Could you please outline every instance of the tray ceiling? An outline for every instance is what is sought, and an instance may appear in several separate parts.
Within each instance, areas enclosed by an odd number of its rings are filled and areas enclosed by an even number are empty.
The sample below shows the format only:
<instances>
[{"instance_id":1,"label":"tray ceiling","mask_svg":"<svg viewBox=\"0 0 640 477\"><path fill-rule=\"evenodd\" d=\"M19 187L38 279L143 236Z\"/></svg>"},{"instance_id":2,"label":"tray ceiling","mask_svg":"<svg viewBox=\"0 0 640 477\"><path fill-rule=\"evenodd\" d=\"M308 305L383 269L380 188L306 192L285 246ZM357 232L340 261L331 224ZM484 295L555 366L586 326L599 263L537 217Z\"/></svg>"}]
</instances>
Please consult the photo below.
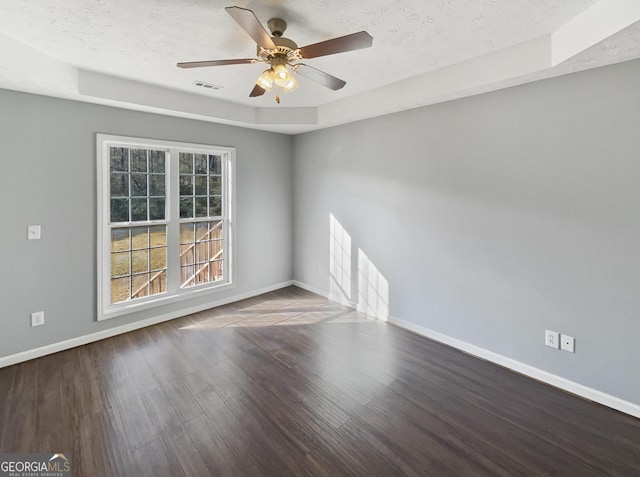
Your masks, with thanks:
<instances>
[{"instance_id":1,"label":"tray ceiling","mask_svg":"<svg viewBox=\"0 0 640 477\"><path fill-rule=\"evenodd\" d=\"M223 9L233 3L214 0L65 0L4 0L0 17L0 87L80 100L290 133L296 133L470 95L511 85L640 57L640 3L620 0L494 0L370 1L365 3L351 0L248 1L238 6L252 9L266 28L267 19L280 16L289 23L285 35L302 46L364 29L374 37L373 48L308 60L308 64L348 81L342 90L332 91L304 78L299 78L300 87L276 104L272 92L258 98L247 97L264 64L242 65L183 70L174 65L180 61L254 57L256 45ZM221 87L213 90L193 86L196 80Z\"/></svg>"}]
</instances>

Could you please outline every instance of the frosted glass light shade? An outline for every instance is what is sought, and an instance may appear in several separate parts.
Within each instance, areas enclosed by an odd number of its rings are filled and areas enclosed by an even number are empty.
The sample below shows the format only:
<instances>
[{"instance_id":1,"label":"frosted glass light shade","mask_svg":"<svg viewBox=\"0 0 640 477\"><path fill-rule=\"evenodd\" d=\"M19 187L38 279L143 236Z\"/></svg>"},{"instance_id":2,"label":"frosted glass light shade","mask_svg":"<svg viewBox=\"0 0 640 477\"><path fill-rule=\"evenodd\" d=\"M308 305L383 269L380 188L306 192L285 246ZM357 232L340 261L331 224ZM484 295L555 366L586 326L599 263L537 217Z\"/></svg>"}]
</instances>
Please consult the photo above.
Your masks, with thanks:
<instances>
[{"instance_id":1,"label":"frosted glass light shade","mask_svg":"<svg viewBox=\"0 0 640 477\"><path fill-rule=\"evenodd\" d=\"M260 76L256 82L256 84L262 88L266 91L270 91L273 86L274 78L274 72L271 68L264 71Z\"/></svg>"},{"instance_id":2,"label":"frosted glass light shade","mask_svg":"<svg viewBox=\"0 0 640 477\"><path fill-rule=\"evenodd\" d=\"M284 65L280 64L274 68L274 81L277 85L281 87L285 87L292 80L292 76Z\"/></svg>"},{"instance_id":3,"label":"frosted glass light shade","mask_svg":"<svg viewBox=\"0 0 640 477\"><path fill-rule=\"evenodd\" d=\"M298 87L298 83L297 82L293 76L290 76L290 81L282 87L284 92L287 93L292 91Z\"/></svg>"}]
</instances>

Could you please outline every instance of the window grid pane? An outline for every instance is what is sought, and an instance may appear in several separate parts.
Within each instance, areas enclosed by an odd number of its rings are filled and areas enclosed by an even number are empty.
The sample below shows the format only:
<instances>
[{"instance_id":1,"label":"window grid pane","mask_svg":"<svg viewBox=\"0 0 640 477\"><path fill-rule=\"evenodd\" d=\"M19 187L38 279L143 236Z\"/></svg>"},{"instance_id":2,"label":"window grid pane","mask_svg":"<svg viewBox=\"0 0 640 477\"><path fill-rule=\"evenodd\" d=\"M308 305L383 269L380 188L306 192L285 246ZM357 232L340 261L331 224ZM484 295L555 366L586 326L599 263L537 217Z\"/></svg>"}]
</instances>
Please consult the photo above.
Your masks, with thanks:
<instances>
[{"instance_id":1,"label":"window grid pane","mask_svg":"<svg viewBox=\"0 0 640 477\"><path fill-rule=\"evenodd\" d=\"M222 265L224 257L223 252L223 220L181 224L181 254L180 258L181 270L181 286L184 288L222 280L224 278Z\"/></svg>"},{"instance_id":2,"label":"window grid pane","mask_svg":"<svg viewBox=\"0 0 640 477\"><path fill-rule=\"evenodd\" d=\"M114 228L111 232L111 303L113 304L167 292L167 265L166 226L161 226L124 228Z\"/></svg>"},{"instance_id":3,"label":"window grid pane","mask_svg":"<svg viewBox=\"0 0 640 477\"><path fill-rule=\"evenodd\" d=\"M180 153L180 215L181 219L223 217L223 195L222 188L223 178L222 157L215 155Z\"/></svg>"},{"instance_id":4,"label":"window grid pane","mask_svg":"<svg viewBox=\"0 0 640 477\"><path fill-rule=\"evenodd\" d=\"M164 151L149 150L140 148L110 147L110 174L109 178L110 202L110 223L137 222L145 222L153 220L165 220L166 214L166 155Z\"/></svg>"}]
</instances>

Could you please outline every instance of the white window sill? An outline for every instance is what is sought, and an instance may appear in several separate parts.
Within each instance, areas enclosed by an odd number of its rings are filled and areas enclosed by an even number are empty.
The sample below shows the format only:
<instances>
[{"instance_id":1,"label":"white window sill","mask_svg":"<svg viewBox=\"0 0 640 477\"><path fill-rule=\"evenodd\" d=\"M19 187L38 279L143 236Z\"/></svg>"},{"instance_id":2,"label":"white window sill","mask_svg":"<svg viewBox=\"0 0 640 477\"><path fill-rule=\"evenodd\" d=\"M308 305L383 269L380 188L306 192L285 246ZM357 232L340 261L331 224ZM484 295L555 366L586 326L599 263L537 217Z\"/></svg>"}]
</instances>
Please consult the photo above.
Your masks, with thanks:
<instances>
[{"instance_id":1,"label":"white window sill","mask_svg":"<svg viewBox=\"0 0 640 477\"><path fill-rule=\"evenodd\" d=\"M102 310L98 309L98 314L97 321L102 321L117 317L123 316L145 310L203 296L210 294L212 295L222 290L226 290L235 287L234 282L226 282L211 286L203 285L187 289L183 289L177 294L172 295L164 294L160 294L133 302L126 302L119 304L106 307Z\"/></svg>"}]
</instances>

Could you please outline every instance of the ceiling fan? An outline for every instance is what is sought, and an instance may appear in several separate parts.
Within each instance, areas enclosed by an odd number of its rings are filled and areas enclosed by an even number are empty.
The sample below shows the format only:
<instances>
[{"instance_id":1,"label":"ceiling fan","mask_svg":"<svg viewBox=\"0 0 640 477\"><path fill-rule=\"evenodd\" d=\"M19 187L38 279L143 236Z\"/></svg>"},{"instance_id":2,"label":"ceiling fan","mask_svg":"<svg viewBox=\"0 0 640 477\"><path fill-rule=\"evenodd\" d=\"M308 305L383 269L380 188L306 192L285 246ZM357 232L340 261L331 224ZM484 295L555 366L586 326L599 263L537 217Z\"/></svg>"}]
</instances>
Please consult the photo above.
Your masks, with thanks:
<instances>
[{"instance_id":1,"label":"ceiling fan","mask_svg":"<svg viewBox=\"0 0 640 477\"><path fill-rule=\"evenodd\" d=\"M266 63L271 66L261 74L249 96L254 97L260 96L271 90L274 85L285 92L289 92L297 88L297 82L287 67L296 73L314 81L332 90L337 90L345 86L346 82L325 72L304 64L301 60L371 47L373 39L366 31L351 34L298 48L295 42L282 36L287 26L286 22L279 18L271 18L267 24L271 32L270 36L252 10L234 6L224 8L229 14L249 35L257 44L257 58L234 59L186 62L176 63L179 68L193 68L215 66L260 63ZM276 94L276 102L280 102L279 94Z\"/></svg>"}]
</instances>

